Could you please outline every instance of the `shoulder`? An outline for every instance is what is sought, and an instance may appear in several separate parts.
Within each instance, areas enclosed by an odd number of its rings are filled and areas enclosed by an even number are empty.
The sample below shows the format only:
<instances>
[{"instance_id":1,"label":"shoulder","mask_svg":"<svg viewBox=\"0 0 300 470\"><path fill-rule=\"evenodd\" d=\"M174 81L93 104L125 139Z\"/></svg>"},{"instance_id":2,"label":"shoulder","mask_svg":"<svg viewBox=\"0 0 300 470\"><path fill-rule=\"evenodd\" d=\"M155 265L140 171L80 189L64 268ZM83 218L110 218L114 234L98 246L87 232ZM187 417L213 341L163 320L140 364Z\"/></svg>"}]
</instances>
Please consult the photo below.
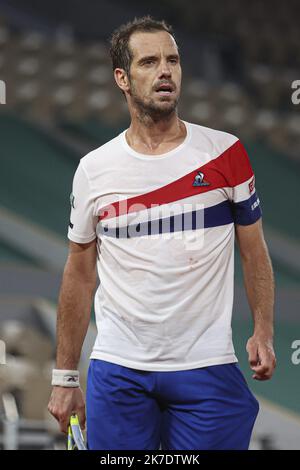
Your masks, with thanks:
<instances>
[{"instance_id":1,"label":"shoulder","mask_svg":"<svg viewBox=\"0 0 300 470\"><path fill-rule=\"evenodd\" d=\"M199 146L204 151L210 154L211 158L214 158L223 153L233 145L238 142L239 142L239 138L235 135L224 131L215 129L192 123L187 123L190 127L192 136L192 142L194 146Z\"/></svg>"},{"instance_id":2,"label":"shoulder","mask_svg":"<svg viewBox=\"0 0 300 470\"><path fill-rule=\"evenodd\" d=\"M119 154L119 150L121 146L121 137L122 133L121 133L109 141L97 148L91 151L85 155L80 159L80 164L83 168L87 174L93 173L95 170L99 170L102 166L111 161L113 157Z\"/></svg>"}]
</instances>

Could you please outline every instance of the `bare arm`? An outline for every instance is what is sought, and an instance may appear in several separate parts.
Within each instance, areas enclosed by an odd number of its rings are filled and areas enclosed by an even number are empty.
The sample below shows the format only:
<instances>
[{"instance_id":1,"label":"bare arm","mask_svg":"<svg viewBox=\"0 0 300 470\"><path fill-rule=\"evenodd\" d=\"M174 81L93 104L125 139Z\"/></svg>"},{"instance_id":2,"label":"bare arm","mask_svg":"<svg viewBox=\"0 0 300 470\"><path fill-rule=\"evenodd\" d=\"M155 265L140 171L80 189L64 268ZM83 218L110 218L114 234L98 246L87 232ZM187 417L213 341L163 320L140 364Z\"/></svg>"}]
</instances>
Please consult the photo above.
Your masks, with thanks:
<instances>
[{"instance_id":1,"label":"bare arm","mask_svg":"<svg viewBox=\"0 0 300 470\"><path fill-rule=\"evenodd\" d=\"M274 306L274 276L271 262L266 243L264 239L262 224L262 219L260 219L252 225L245 226L239 225L235 225L237 241L240 251L246 292L254 323L254 329L253 336L248 340L247 349L249 356L250 367L254 372L253 378L259 380L265 380L270 379L273 374L276 364L276 360L273 348L274 324L273 316Z\"/></svg>"},{"instance_id":2,"label":"bare arm","mask_svg":"<svg viewBox=\"0 0 300 470\"><path fill-rule=\"evenodd\" d=\"M65 266L61 288L59 297L57 319L57 346L56 369L77 369L83 343L88 327L90 319L90 313L93 295L96 285L96 262L97 256L96 241L85 244L81 244L70 242L69 247L69 255ZM80 421L81 427L85 428L85 402L81 388L70 388L54 386L52 392L48 406L49 411L58 421L62 432L66 433L70 416L74 413L78 414Z\"/></svg>"},{"instance_id":3,"label":"bare arm","mask_svg":"<svg viewBox=\"0 0 300 470\"><path fill-rule=\"evenodd\" d=\"M70 242L69 255L65 266L58 304L57 325L57 349L56 368L61 369L77 369L84 339L89 325L91 308L93 296L96 285L96 258L97 254L95 241L87 244L81 244Z\"/></svg>"}]
</instances>

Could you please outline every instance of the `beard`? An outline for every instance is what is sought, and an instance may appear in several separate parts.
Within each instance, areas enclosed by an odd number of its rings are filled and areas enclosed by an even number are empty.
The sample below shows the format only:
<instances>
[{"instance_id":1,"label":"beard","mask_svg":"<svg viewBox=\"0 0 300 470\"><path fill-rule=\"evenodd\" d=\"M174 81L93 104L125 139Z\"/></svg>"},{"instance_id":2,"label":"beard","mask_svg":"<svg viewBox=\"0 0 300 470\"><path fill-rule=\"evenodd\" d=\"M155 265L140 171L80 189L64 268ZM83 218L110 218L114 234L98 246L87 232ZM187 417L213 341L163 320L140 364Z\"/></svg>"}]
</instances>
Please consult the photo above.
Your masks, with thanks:
<instances>
[{"instance_id":1,"label":"beard","mask_svg":"<svg viewBox=\"0 0 300 470\"><path fill-rule=\"evenodd\" d=\"M130 92L131 98L136 108L137 108L140 119L144 121L150 119L155 122L166 119L170 117L176 112L179 99L179 96L171 100L167 97L160 97L159 103L150 97L146 100L139 96L137 92L133 83L131 81L131 88Z\"/></svg>"}]
</instances>

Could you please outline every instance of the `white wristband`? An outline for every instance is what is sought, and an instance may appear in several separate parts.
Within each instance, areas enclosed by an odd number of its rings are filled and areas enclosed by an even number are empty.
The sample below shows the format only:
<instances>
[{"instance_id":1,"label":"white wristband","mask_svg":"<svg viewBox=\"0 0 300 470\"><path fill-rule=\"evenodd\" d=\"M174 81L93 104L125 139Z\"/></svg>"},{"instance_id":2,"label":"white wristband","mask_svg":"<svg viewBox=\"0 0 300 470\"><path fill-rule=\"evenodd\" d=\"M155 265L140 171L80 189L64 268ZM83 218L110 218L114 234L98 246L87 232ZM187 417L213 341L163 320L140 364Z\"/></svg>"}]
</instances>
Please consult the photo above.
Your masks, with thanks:
<instances>
[{"instance_id":1,"label":"white wristband","mask_svg":"<svg viewBox=\"0 0 300 470\"><path fill-rule=\"evenodd\" d=\"M79 371L77 370L69 370L53 369L52 374L52 386L58 386L74 388L80 386L79 379Z\"/></svg>"}]
</instances>

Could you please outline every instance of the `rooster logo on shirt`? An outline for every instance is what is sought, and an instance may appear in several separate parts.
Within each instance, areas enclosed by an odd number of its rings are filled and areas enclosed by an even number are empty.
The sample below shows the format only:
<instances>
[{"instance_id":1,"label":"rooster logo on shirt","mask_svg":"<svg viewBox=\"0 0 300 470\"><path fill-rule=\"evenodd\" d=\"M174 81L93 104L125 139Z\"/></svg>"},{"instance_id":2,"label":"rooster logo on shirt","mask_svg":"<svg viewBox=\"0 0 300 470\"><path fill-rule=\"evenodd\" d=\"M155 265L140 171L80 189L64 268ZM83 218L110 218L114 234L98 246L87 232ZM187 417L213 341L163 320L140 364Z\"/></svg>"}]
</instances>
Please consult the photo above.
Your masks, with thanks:
<instances>
[{"instance_id":1,"label":"rooster logo on shirt","mask_svg":"<svg viewBox=\"0 0 300 470\"><path fill-rule=\"evenodd\" d=\"M193 186L206 186L210 185L210 183L204 180L204 174L202 172L198 171L198 173L195 177L193 184Z\"/></svg>"}]
</instances>

